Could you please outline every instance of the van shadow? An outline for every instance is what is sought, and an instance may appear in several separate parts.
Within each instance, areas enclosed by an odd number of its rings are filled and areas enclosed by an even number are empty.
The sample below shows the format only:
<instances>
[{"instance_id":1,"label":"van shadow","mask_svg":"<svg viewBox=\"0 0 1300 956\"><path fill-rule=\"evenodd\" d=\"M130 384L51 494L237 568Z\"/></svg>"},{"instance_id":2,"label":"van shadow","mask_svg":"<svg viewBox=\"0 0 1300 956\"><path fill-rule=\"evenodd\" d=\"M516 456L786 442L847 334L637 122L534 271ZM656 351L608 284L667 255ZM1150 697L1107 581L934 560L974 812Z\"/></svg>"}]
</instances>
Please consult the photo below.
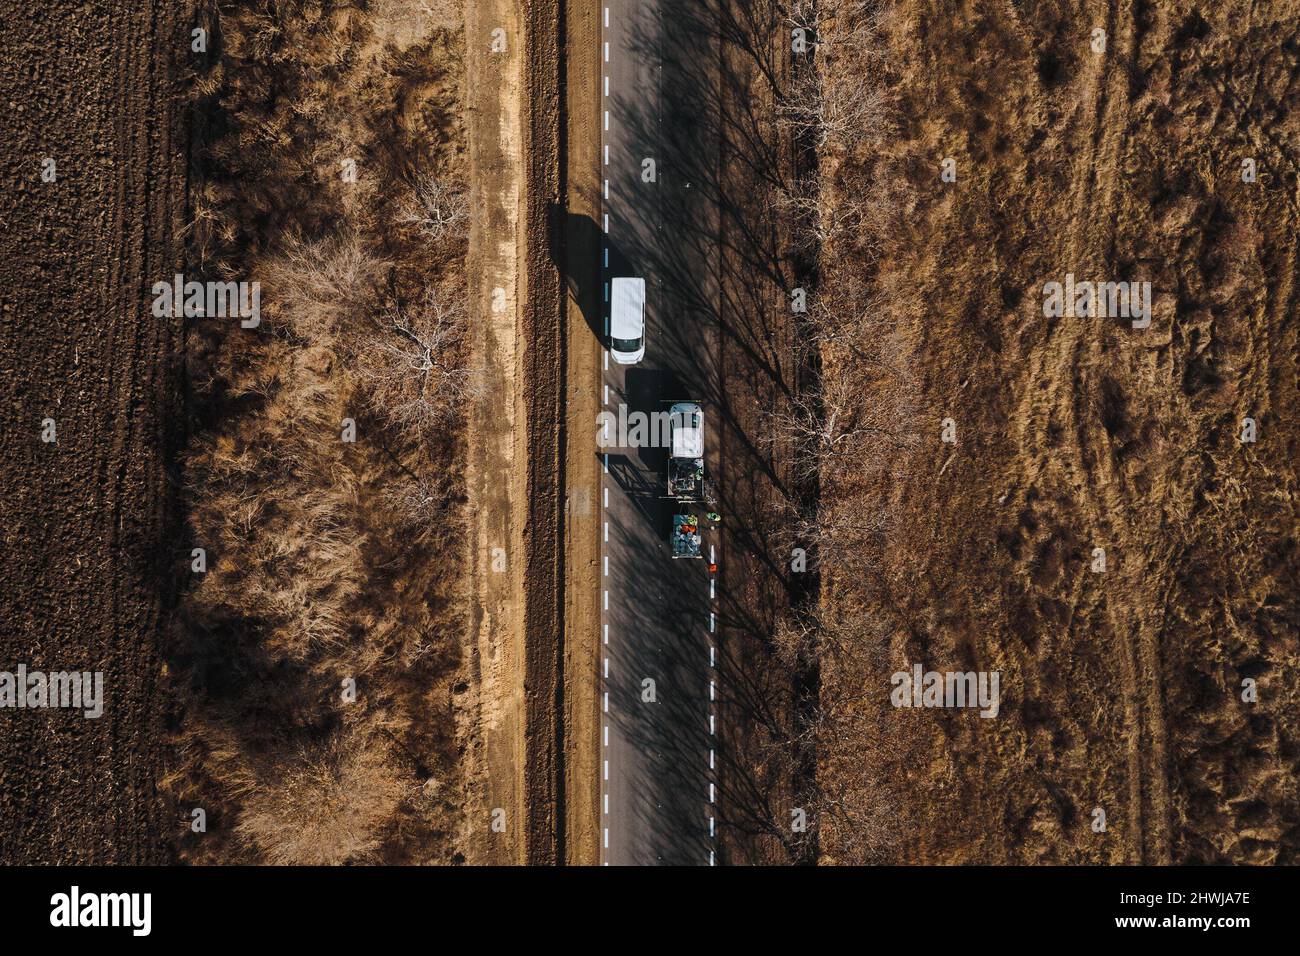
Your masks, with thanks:
<instances>
[{"instance_id":1,"label":"van shadow","mask_svg":"<svg viewBox=\"0 0 1300 956\"><path fill-rule=\"evenodd\" d=\"M550 207L552 226L552 239L548 247L549 253L583 315L589 329L602 345L607 344L606 319L608 309L603 277L644 277L623 249L609 239L596 221L589 216L568 212L562 205L553 203ZM606 250L609 262L606 268Z\"/></svg>"}]
</instances>

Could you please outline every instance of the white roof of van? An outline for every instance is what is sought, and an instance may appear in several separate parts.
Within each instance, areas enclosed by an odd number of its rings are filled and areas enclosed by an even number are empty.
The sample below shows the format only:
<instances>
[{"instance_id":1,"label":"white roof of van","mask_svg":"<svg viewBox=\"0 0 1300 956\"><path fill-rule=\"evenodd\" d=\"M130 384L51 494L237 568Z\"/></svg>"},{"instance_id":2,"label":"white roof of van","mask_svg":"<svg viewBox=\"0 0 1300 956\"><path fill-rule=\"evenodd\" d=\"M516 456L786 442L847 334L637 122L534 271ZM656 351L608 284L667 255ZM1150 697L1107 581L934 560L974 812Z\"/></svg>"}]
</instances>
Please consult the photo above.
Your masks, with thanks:
<instances>
[{"instance_id":1,"label":"white roof of van","mask_svg":"<svg viewBox=\"0 0 1300 956\"><path fill-rule=\"evenodd\" d=\"M610 336L617 339L640 339L644 333L645 282L643 278L615 277L611 284L611 317Z\"/></svg>"},{"instance_id":2,"label":"white roof of van","mask_svg":"<svg viewBox=\"0 0 1300 956\"><path fill-rule=\"evenodd\" d=\"M671 456L677 458L698 459L703 457L704 437L702 410L698 404L687 402L673 404L670 409L671 443Z\"/></svg>"}]
</instances>

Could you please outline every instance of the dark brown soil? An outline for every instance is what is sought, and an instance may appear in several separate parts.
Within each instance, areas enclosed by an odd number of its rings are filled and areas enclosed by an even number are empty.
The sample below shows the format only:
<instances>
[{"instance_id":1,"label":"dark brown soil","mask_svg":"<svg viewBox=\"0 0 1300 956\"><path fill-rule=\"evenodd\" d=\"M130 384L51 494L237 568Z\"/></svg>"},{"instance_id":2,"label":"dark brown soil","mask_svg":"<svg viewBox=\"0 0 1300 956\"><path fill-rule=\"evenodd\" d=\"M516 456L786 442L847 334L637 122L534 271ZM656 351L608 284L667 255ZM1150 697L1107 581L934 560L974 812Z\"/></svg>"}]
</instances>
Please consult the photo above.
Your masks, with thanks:
<instances>
[{"instance_id":1,"label":"dark brown soil","mask_svg":"<svg viewBox=\"0 0 1300 956\"><path fill-rule=\"evenodd\" d=\"M0 668L103 671L106 705L99 720L66 710L0 710L0 863L157 863L169 860L168 840L182 823L170 817L158 792L165 711L160 695L161 645L183 556L176 548L175 483L169 470L180 436L182 330L178 320L155 319L148 309L149 285L181 267L186 151L176 80L184 43L183 9L174 4L111 2L97 5L91 17L80 3L55 0L40 7L6 2L0 21L0 114L5 189L0 192L0 447L5 448L0 520ZM40 180L45 156L56 161L57 182ZM41 422L54 419L57 442L40 441Z\"/></svg>"}]
</instances>

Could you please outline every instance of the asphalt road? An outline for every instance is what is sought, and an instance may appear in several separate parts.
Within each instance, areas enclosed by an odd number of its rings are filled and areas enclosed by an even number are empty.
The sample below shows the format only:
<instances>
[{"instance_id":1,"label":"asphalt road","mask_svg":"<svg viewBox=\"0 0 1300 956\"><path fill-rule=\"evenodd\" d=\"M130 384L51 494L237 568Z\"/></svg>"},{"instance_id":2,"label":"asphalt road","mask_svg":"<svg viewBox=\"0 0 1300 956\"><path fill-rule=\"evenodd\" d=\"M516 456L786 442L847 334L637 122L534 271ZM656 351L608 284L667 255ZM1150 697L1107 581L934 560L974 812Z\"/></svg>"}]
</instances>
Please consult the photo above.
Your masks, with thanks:
<instances>
[{"instance_id":1,"label":"asphalt road","mask_svg":"<svg viewBox=\"0 0 1300 956\"><path fill-rule=\"evenodd\" d=\"M717 146L712 104L718 80L717 43L701 21L708 5L696 0L611 0L602 6L602 167L604 177L602 221L593 225L604 233L602 277L641 276L647 284L647 350L638 366L620 366L605 357L601 398L607 411L665 412L671 400L698 400L704 408L706 465L717 473L717 418L710 411L718 393L717 212L706 183L716 182ZM712 630L719 595L708 568L709 551L721 565L719 534L706 531L703 560L672 559L667 540L675 504L666 498L666 449L659 447L594 449L602 458L603 700L601 754L602 863L612 865L708 865L714 862L717 662ZM608 305L593 332L607 335ZM648 181L646 159L654 161L654 181Z\"/></svg>"}]
</instances>

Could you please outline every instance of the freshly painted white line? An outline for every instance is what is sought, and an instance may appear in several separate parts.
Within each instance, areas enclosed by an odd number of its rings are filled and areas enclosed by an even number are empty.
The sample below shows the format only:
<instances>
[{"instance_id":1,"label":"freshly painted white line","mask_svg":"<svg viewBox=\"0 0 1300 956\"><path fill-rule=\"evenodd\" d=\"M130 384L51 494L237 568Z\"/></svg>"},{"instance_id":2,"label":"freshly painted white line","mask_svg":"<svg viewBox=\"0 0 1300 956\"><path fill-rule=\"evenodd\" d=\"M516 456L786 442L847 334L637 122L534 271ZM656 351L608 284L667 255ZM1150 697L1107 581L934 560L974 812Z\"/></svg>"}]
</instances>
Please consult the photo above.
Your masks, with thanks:
<instances>
[{"instance_id":1,"label":"freshly painted white line","mask_svg":"<svg viewBox=\"0 0 1300 956\"><path fill-rule=\"evenodd\" d=\"M608 577L609 571L609 558L607 554L603 558L603 575Z\"/></svg>"},{"instance_id":2,"label":"freshly painted white line","mask_svg":"<svg viewBox=\"0 0 1300 956\"><path fill-rule=\"evenodd\" d=\"M609 198L609 181L606 179L603 186L604 192L604 198L607 199Z\"/></svg>"},{"instance_id":3,"label":"freshly painted white line","mask_svg":"<svg viewBox=\"0 0 1300 956\"><path fill-rule=\"evenodd\" d=\"M711 748L709 752L709 766L711 770L715 768L715 751Z\"/></svg>"},{"instance_id":4,"label":"freshly painted white line","mask_svg":"<svg viewBox=\"0 0 1300 956\"><path fill-rule=\"evenodd\" d=\"M710 633L713 633L715 629L715 616L714 612L710 612Z\"/></svg>"},{"instance_id":5,"label":"freshly painted white line","mask_svg":"<svg viewBox=\"0 0 1300 956\"><path fill-rule=\"evenodd\" d=\"M608 610L609 606L609 595L607 590L603 592L604 596L604 610Z\"/></svg>"},{"instance_id":6,"label":"freshly painted white line","mask_svg":"<svg viewBox=\"0 0 1300 956\"><path fill-rule=\"evenodd\" d=\"M608 543L609 537L609 525L606 520L603 527L604 541Z\"/></svg>"},{"instance_id":7,"label":"freshly painted white line","mask_svg":"<svg viewBox=\"0 0 1300 956\"><path fill-rule=\"evenodd\" d=\"M710 714L709 720L710 726L710 734L713 735L715 734L715 719L713 714Z\"/></svg>"},{"instance_id":8,"label":"freshly painted white line","mask_svg":"<svg viewBox=\"0 0 1300 956\"><path fill-rule=\"evenodd\" d=\"M603 217L604 228L604 232L608 235L609 227L609 216L606 212ZM608 251L606 248L606 260L605 264L608 268Z\"/></svg>"},{"instance_id":9,"label":"freshly painted white line","mask_svg":"<svg viewBox=\"0 0 1300 956\"><path fill-rule=\"evenodd\" d=\"M711 838L715 835L715 818L711 815L709 818L709 832Z\"/></svg>"},{"instance_id":10,"label":"freshly painted white line","mask_svg":"<svg viewBox=\"0 0 1300 956\"><path fill-rule=\"evenodd\" d=\"M710 781L709 788L709 800L710 804L715 803L715 788L714 784Z\"/></svg>"},{"instance_id":11,"label":"freshly painted white line","mask_svg":"<svg viewBox=\"0 0 1300 956\"><path fill-rule=\"evenodd\" d=\"M604 354L604 370L607 371L609 367L609 351L605 349Z\"/></svg>"},{"instance_id":12,"label":"freshly painted white line","mask_svg":"<svg viewBox=\"0 0 1300 956\"><path fill-rule=\"evenodd\" d=\"M607 132L609 129L609 111L604 111L604 128Z\"/></svg>"},{"instance_id":13,"label":"freshly painted white line","mask_svg":"<svg viewBox=\"0 0 1300 956\"><path fill-rule=\"evenodd\" d=\"M607 97L609 96L609 77L605 75L604 80L604 96Z\"/></svg>"},{"instance_id":14,"label":"freshly painted white line","mask_svg":"<svg viewBox=\"0 0 1300 956\"><path fill-rule=\"evenodd\" d=\"M709 687L709 698L712 702L715 698L715 682L711 680Z\"/></svg>"},{"instance_id":15,"label":"freshly painted white line","mask_svg":"<svg viewBox=\"0 0 1300 956\"><path fill-rule=\"evenodd\" d=\"M716 599L715 586L715 581L711 577L710 582L710 599L712 600Z\"/></svg>"},{"instance_id":16,"label":"freshly painted white line","mask_svg":"<svg viewBox=\"0 0 1300 956\"><path fill-rule=\"evenodd\" d=\"M709 563L711 564L715 563L714 545L710 543L709 554Z\"/></svg>"},{"instance_id":17,"label":"freshly painted white line","mask_svg":"<svg viewBox=\"0 0 1300 956\"><path fill-rule=\"evenodd\" d=\"M609 660L607 656L604 660L604 677L608 680L609 672Z\"/></svg>"},{"instance_id":18,"label":"freshly painted white line","mask_svg":"<svg viewBox=\"0 0 1300 956\"><path fill-rule=\"evenodd\" d=\"M609 460L609 456L607 452L603 457L604 458L603 465L604 473L608 475Z\"/></svg>"},{"instance_id":19,"label":"freshly painted white line","mask_svg":"<svg viewBox=\"0 0 1300 956\"><path fill-rule=\"evenodd\" d=\"M603 732L604 746L609 746L609 725L604 725Z\"/></svg>"},{"instance_id":20,"label":"freshly painted white line","mask_svg":"<svg viewBox=\"0 0 1300 956\"><path fill-rule=\"evenodd\" d=\"M607 165L609 164L609 146L606 144L604 147L604 164Z\"/></svg>"},{"instance_id":21,"label":"freshly painted white line","mask_svg":"<svg viewBox=\"0 0 1300 956\"><path fill-rule=\"evenodd\" d=\"M603 628L603 643L608 645L609 641L609 625L604 623Z\"/></svg>"},{"instance_id":22,"label":"freshly painted white line","mask_svg":"<svg viewBox=\"0 0 1300 956\"><path fill-rule=\"evenodd\" d=\"M604 848L608 850L609 844L609 829L605 827L604 832ZM609 865L607 860L605 865Z\"/></svg>"},{"instance_id":23,"label":"freshly painted white line","mask_svg":"<svg viewBox=\"0 0 1300 956\"><path fill-rule=\"evenodd\" d=\"M715 648L711 643L709 651L710 663L710 667L716 666L715 661Z\"/></svg>"},{"instance_id":24,"label":"freshly painted white line","mask_svg":"<svg viewBox=\"0 0 1300 956\"><path fill-rule=\"evenodd\" d=\"M607 27L609 26L609 8L605 6L604 11L604 26Z\"/></svg>"},{"instance_id":25,"label":"freshly painted white line","mask_svg":"<svg viewBox=\"0 0 1300 956\"><path fill-rule=\"evenodd\" d=\"M609 796L607 792L604 796L604 813L607 815L609 812Z\"/></svg>"},{"instance_id":26,"label":"freshly painted white line","mask_svg":"<svg viewBox=\"0 0 1300 956\"><path fill-rule=\"evenodd\" d=\"M711 850L709 856L709 865L714 867L715 863L715 855L713 850Z\"/></svg>"},{"instance_id":27,"label":"freshly painted white line","mask_svg":"<svg viewBox=\"0 0 1300 956\"><path fill-rule=\"evenodd\" d=\"M604 709L604 712L608 712L609 708L609 696L608 692L604 692L604 701L603 705Z\"/></svg>"},{"instance_id":28,"label":"freshly painted white line","mask_svg":"<svg viewBox=\"0 0 1300 956\"><path fill-rule=\"evenodd\" d=\"M609 387L607 383L603 387L603 400L604 404L609 405Z\"/></svg>"},{"instance_id":29,"label":"freshly painted white line","mask_svg":"<svg viewBox=\"0 0 1300 956\"><path fill-rule=\"evenodd\" d=\"M603 503L604 507L608 508L609 498L609 489L606 485L603 490Z\"/></svg>"},{"instance_id":30,"label":"freshly painted white line","mask_svg":"<svg viewBox=\"0 0 1300 956\"><path fill-rule=\"evenodd\" d=\"M609 762L607 758L604 762L604 769L603 771L605 780L608 781L609 777ZM712 787L712 783L710 786Z\"/></svg>"}]
</instances>

